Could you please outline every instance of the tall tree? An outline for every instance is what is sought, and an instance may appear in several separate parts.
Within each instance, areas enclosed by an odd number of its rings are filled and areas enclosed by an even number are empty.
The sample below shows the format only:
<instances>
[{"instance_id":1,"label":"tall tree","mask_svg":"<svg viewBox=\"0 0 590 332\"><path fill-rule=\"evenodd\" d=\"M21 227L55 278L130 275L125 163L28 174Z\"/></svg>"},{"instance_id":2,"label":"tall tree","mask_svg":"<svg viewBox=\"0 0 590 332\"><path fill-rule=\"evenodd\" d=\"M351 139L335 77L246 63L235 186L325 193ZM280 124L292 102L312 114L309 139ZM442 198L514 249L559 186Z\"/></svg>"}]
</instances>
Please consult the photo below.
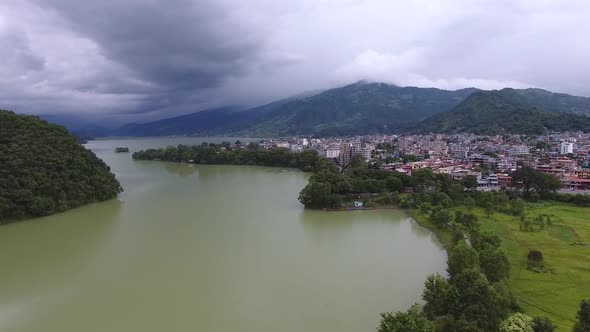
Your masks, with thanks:
<instances>
[{"instance_id":1,"label":"tall tree","mask_svg":"<svg viewBox=\"0 0 590 332\"><path fill-rule=\"evenodd\" d=\"M590 331L590 299L584 299L580 304L580 308L577 314L577 321L572 331L575 332L586 332Z\"/></svg>"},{"instance_id":2,"label":"tall tree","mask_svg":"<svg viewBox=\"0 0 590 332\"><path fill-rule=\"evenodd\" d=\"M434 319L440 316L447 314L448 310L448 293L450 286L447 280L439 274L434 275L429 275L425 283L422 298L425 303L423 310L426 316L430 319Z\"/></svg>"},{"instance_id":3,"label":"tall tree","mask_svg":"<svg viewBox=\"0 0 590 332\"><path fill-rule=\"evenodd\" d=\"M450 250L448 260L448 266L447 270L452 279L463 271L469 269L475 269L479 270L479 257L477 252L463 241L460 241Z\"/></svg>"}]
</instances>

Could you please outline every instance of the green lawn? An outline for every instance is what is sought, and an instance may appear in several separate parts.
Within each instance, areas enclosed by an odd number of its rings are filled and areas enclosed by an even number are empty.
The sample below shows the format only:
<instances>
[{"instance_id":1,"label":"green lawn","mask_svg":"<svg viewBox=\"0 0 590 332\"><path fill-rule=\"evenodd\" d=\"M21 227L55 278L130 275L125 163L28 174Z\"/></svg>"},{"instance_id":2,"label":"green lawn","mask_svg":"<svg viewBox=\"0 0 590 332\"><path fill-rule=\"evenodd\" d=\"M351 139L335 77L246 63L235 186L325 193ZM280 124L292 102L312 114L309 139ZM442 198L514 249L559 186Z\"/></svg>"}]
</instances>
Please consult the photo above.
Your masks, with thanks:
<instances>
[{"instance_id":1,"label":"green lawn","mask_svg":"<svg viewBox=\"0 0 590 332\"><path fill-rule=\"evenodd\" d=\"M583 298L590 298L590 208L582 208L559 204L540 203L527 205L527 216L543 214L551 215L553 220L552 225L532 232L519 231L519 218L495 212L489 219L481 209L473 210L480 218L482 230L490 230L503 237L503 246L507 252L512 264L511 277L508 283L521 305L530 316L542 315L548 317L559 326L559 331L571 331L580 302ZM526 269L526 257L531 248L542 251L547 272L539 273Z\"/></svg>"}]
</instances>

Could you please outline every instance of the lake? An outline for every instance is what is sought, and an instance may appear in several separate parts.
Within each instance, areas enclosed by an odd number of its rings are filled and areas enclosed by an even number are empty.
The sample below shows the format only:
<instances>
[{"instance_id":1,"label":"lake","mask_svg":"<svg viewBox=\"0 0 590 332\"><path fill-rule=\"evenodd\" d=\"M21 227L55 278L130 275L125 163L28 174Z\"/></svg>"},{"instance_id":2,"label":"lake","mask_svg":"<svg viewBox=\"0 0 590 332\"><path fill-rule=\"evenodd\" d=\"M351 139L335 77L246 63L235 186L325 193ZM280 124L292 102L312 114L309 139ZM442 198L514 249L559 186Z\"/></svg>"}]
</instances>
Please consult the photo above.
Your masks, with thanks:
<instances>
[{"instance_id":1,"label":"lake","mask_svg":"<svg viewBox=\"0 0 590 332\"><path fill-rule=\"evenodd\" d=\"M0 331L37 332L113 332L212 331L281 332L322 331L347 332L374 331L378 325L380 312L402 310L419 301L424 280L431 273L444 273L447 254L432 233L418 225L403 211L374 211L330 212L304 210L296 197L307 182L309 174L272 168L237 166L191 165L160 162L134 162L129 153L113 153L116 146L128 146L131 150L180 144L199 144L202 140L194 137L90 141L87 146L110 166L126 191L116 200L90 205L53 216L0 226ZM220 142L222 138L211 138L209 142Z\"/></svg>"}]
</instances>

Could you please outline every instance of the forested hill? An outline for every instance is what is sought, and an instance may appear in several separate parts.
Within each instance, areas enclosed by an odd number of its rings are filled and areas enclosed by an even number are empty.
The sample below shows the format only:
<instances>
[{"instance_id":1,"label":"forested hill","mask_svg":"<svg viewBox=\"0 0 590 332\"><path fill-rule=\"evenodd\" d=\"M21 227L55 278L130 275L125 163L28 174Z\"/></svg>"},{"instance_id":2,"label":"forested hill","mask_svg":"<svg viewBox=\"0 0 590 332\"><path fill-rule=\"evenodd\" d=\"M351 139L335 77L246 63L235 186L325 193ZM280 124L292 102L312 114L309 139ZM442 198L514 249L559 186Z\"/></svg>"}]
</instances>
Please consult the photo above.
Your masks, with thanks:
<instances>
[{"instance_id":1,"label":"forested hill","mask_svg":"<svg viewBox=\"0 0 590 332\"><path fill-rule=\"evenodd\" d=\"M499 91L479 91L474 93L450 111L438 114L413 126L410 131L418 133L424 133L435 132L439 133L458 132L469 132L479 134L511 133L516 134L539 134L554 131L580 130L586 132L590 131L590 117L585 115L577 115L590 113L590 108L581 103L577 107L573 107L574 103L569 104L565 102L544 104L542 100L531 99L533 94L542 93L543 90L524 90L504 89ZM590 105L590 98L568 96L573 100L581 100ZM546 100L554 100L548 96ZM553 97L559 99L564 97L560 95L560 97ZM528 97L522 97L524 93Z\"/></svg>"},{"instance_id":2,"label":"forested hill","mask_svg":"<svg viewBox=\"0 0 590 332\"><path fill-rule=\"evenodd\" d=\"M205 111L178 117L142 124L133 124L124 126L114 131L114 135L123 136L194 135L224 135L261 137L303 135L330 136L393 132L406 125L426 118L434 114L450 110L476 89L468 89L449 91L432 88L400 87L382 83L368 83L360 82L351 85L329 90L309 96L300 96L278 101L267 105L240 111L230 108Z\"/></svg>"},{"instance_id":3,"label":"forested hill","mask_svg":"<svg viewBox=\"0 0 590 332\"><path fill-rule=\"evenodd\" d=\"M0 110L0 223L30 216L45 216L89 203L115 198L122 190L121 186L106 164L93 153L77 143L76 139L62 126L51 124L34 116L18 115L12 112Z\"/></svg>"}]
</instances>

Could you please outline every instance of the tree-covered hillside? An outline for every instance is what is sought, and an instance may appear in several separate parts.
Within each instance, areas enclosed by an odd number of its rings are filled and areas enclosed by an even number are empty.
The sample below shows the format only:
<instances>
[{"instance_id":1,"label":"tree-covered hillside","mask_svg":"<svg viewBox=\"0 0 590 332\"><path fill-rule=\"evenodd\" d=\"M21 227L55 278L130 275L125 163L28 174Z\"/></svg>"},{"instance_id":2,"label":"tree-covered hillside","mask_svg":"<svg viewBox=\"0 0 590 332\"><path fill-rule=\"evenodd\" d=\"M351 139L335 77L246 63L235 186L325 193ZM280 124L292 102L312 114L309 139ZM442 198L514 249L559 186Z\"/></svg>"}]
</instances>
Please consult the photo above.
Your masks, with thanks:
<instances>
[{"instance_id":1,"label":"tree-covered hillside","mask_svg":"<svg viewBox=\"0 0 590 332\"><path fill-rule=\"evenodd\" d=\"M451 91L432 88L400 87L388 84L359 82L349 85L312 94L296 96L246 110L230 107L204 111L142 124L128 124L112 132L116 136L143 136L188 135L202 136L215 135L262 137L305 135L324 136L341 136L399 132L409 128L418 129L417 123L431 117L435 117L424 122L426 129L435 131L460 128L470 131L487 132L503 128L510 132L518 132L522 129L532 132L542 132L544 127L550 130L570 130L569 123L577 123L575 115L590 116L590 98L554 93L539 89L505 89L498 91L481 91L473 88ZM471 120L453 119L454 114L459 115L470 112ZM486 123L480 121L491 121L491 130ZM519 114L510 114L518 109Z\"/></svg>"},{"instance_id":2,"label":"tree-covered hillside","mask_svg":"<svg viewBox=\"0 0 590 332\"><path fill-rule=\"evenodd\" d=\"M400 87L382 83L368 83L360 82L348 86L329 90L308 98L298 99L284 104L279 108L265 113L239 132L256 136L265 136L269 134L276 136L305 135L312 134L318 136L335 136L382 133L391 133L408 124L451 109L472 93L476 89L466 89L455 91L449 91L432 88Z\"/></svg>"},{"instance_id":3,"label":"tree-covered hillside","mask_svg":"<svg viewBox=\"0 0 590 332\"><path fill-rule=\"evenodd\" d=\"M115 198L122 190L121 186L106 164L93 153L77 143L76 138L68 133L64 127L48 123L34 116L18 115L12 112L0 110L0 223L24 217L49 215L89 203Z\"/></svg>"},{"instance_id":4,"label":"tree-covered hillside","mask_svg":"<svg viewBox=\"0 0 590 332\"><path fill-rule=\"evenodd\" d=\"M561 93L554 93L545 90L532 88L530 89L522 89L518 90L510 89L502 89L507 94L513 93L525 103L542 110L550 112L567 113L590 116L590 98L577 96Z\"/></svg>"},{"instance_id":5,"label":"tree-covered hillside","mask_svg":"<svg viewBox=\"0 0 590 332\"><path fill-rule=\"evenodd\" d=\"M449 112L440 113L414 126L411 131L423 133L432 132L470 132L480 134L510 133L517 134L539 134L549 131L564 131L573 130L590 131L590 117L568 113L559 113L537 108L527 100L519 97L517 90L505 89L500 91L480 91L474 93Z\"/></svg>"},{"instance_id":6,"label":"tree-covered hillside","mask_svg":"<svg viewBox=\"0 0 590 332\"><path fill-rule=\"evenodd\" d=\"M226 108L199 112L183 116L161 120L143 124L130 124L117 129L114 134L120 136L198 135L221 135L263 137L300 135L331 136L379 133L390 133L410 123L424 119L433 114L450 110L476 89L468 89L449 91L431 88L400 87L382 83L359 83L354 84L306 96L297 96L250 109L239 111L234 108Z\"/></svg>"}]
</instances>

